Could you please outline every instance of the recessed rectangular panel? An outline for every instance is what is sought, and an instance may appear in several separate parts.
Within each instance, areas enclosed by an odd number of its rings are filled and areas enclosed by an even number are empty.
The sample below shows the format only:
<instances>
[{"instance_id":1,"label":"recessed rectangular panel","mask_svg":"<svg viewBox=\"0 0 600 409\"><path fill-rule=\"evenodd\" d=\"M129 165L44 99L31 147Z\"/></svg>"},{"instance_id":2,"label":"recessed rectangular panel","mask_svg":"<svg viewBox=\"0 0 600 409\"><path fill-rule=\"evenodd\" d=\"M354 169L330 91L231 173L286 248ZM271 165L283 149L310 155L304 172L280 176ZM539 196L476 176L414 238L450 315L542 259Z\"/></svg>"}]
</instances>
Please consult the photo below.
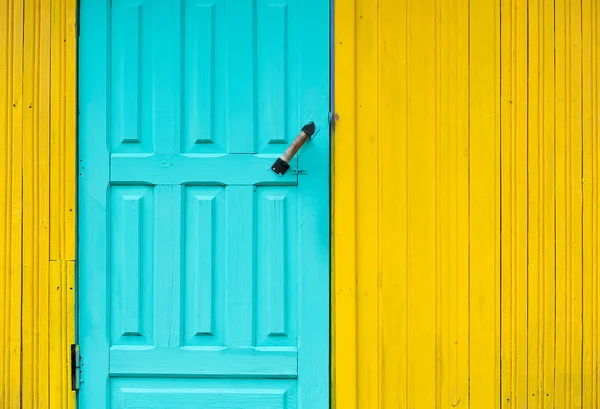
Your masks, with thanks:
<instances>
[{"instance_id":1,"label":"recessed rectangular panel","mask_svg":"<svg viewBox=\"0 0 600 409\"><path fill-rule=\"evenodd\" d=\"M226 108L227 118L227 141L229 153L256 153L256 134L257 130L256 97L256 7L255 0L227 0L226 19L226 50L227 54L226 65L226 88L227 104Z\"/></svg>"},{"instance_id":2,"label":"recessed rectangular panel","mask_svg":"<svg viewBox=\"0 0 600 409\"><path fill-rule=\"evenodd\" d=\"M297 212L297 190L292 187L266 187L258 187L257 196L257 292L256 296L257 314L257 345L264 346L283 345L287 346L296 345L297 323L297 265L298 261Z\"/></svg>"},{"instance_id":3,"label":"recessed rectangular panel","mask_svg":"<svg viewBox=\"0 0 600 409\"><path fill-rule=\"evenodd\" d=\"M295 0L274 2L266 0L259 0L257 16L258 22L257 48L259 57L257 61L258 70L259 138L259 152L264 153L281 152L285 147L296 135L299 130L297 115L292 114L298 110L298 70L297 35L297 5Z\"/></svg>"},{"instance_id":4,"label":"recessed rectangular panel","mask_svg":"<svg viewBox=\"0 0 600 409\"><path fill-rule=\"evenodd\" d=\"M299 131L296 117L289 114L297 109L297 65L296 24L295 20L297 12L295 1L280 1L258 0L257 52L258 56L257 62L258 106L259 152L278 152L284 150L285 146L295 135Z\"/></svg>"},{"instance_id":5,"label":"recessed rectangular panel","mask_svg":"<svg viewBox=\"0 0 600 409\"><path fill-rule=\"evenodd\" d=\"M184 299L184 345L222 345L224 327L223 323L224 313L223 308L224 298L224 242L225 238L224 229L224 187L214 187L189 186L186 190L185 213L185 263L183 295Z\"/></svg>"},{"instance_id":6,"label":"recessed rectangular panel","mask_svg":"<svg viewBox=\"0 0 600 409\"><path fill-rule=\"evenodd\" d=\"M151 150L151 139L144 135L143 112L145 105L142 81L144 75L143 66L145 58L143 48L146 41L143 34L143 28L146 16L152 13L152 2L145 0L134 1L120 0L115 0L112 5L111 12L111 84L110 116L111 126L111 144L113 152L147 152Z\"/></svg>"},{"instance_id":7,"label":"recessed rectangular panel","mask_svg":"<svg viewBox=\"0 0 600 409\"><path fill-rule=\"evenodd\" d=\"M176 347L181 345L181 299L182 293L181 284L183 243L182 230L183 188L179 185L159 185L154 188L155 193L154 242L153 254L154 266L154 345Z\"/></svg>"},{"instance_id":8,"label":"recessed rectangular panel","mask_svg":"<svg viewBox=\"0 0 600 409\"><path fill-rule=\"evenodd\" d=\"M152 81L151 85L152 95L146 102L152 105L152 133L155 152L166 153L181 153L182 108L182 86L183 46L184 40L182 31L183 5L181 1L152 0L154 9L152 16L152 32L148 35L152 42L151 53Z\"/></svg>"},{"instance_id":9,"label":"recessed rectangular panel","mask_svg":"<svg viewBox=\"0 0 600 409\"><path fill-rule=\"evenodd\" d=\"M226 269L225 273L226 307L225 321L226 325L226 345L247 347L255 345L254 320L255 322L254 306L255 238L255 186L229 186L226 191L226 248L225 255Z\"/></svg>"},{"instance_id":10,"label":"recessed rectangular panel","mask_svg":"<svg viewBox=\"0 0 600 409\"><path fill-rule=\"evenodd\" d=\"M185 0L185 20L184 59L185 63L184 92L185 99L184 142L183 151L187 153L212 153L225 151L224 106L223 89L224 85L223 64L223 55L224 51L222 27L223 23L223 2L219 0Z\"/></svg>"},{"instance_id":11,"label":"recessed rectangular panel","mask_svg":"<svg viewBox=\"0 0 600 409\"><path fill-rule=\"evenodd\" d=\"M153 278L152 263L152 237L153 193L151 187L121 186L114 186L111 190L111 279L110 283L111 293L111 315L112 341L113 345L148 345L151 341L152 322L151 318L152 308L152 282Z\"/></svg>"},{"instance_id":12,"label":"recessed rectangular panel","mask_svg":"<svg viewBox=\"0 0 600 409\"><path fill-rule=\"evenodd\" d=\"M234 379L211 380L205 379L133 379L117 379L113 381L111 389L113 408L144 409L151 407L157 407L167 409L232 409L236 408L251 409L297 409L297 391L296 382L291 380L256 380Z\"/></svg>"}]
</instances>

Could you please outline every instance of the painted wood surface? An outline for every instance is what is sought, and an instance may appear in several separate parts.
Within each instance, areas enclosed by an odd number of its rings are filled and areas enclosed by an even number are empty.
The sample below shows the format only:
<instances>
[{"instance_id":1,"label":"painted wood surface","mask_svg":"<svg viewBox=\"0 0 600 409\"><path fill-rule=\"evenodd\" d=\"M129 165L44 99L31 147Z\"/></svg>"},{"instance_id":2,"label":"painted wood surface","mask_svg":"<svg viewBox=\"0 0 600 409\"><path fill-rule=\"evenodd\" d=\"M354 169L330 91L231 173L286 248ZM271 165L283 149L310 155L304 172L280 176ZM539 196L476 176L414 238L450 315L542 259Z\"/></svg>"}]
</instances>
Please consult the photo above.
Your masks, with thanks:
<instances>
[{"instance_id":1,"label":"painted wood surface","mask_svg":"<svg viewBox=\"0 0 600 409\"><path fill-rule=\"evenodd\" d=\"M335 112L333 188L333 391L336 408L499 408L500 400L500 1L358 1L335 2Z\"/></svg>"},{"instance_id":2,"label":"painted wood surface","mask_svg":"<svg viewBox=\"0 0 600 409\"><path fill-rule=\"evenodd\" d=\"M75 393L71 391L70 360L70 345L74 343L75 241L75 139L76 97L75 93L76 1L6 1L0 3L0 148L0 261L0 408L75 408Z\"/></svg>"},{"instance_id":3,"label":"painted wood surface","mask_svg":"<svg viewBox=\"0 0 600 409\"><path fill-rule=\"evenodd\" d=\"M346 2L336 1L335 28L336 143L334 149L334 227L333 398L338 407L382 407L420 402L468 407L496 392L500 406L593 407L599 402L598 245L598 78L597 73L598 7L595 1L506 0L494 2L471 2L470 19L465 2ZM69 346L73 341L75 252L75 1L3 1L0 9L0 129L0 408L36 407L45 408L75 407L75 395L70 391ZM183 154L220 153L228 144L223 127L227 99L213 91L225 81L210 64L195 71L192 56L184 62L203 99L183 104L190 120L181 130ZM463 299L475 305L497 290L497 268L501 269L500 335L492 332L496 357L481 347L482 370L472 372L467 360L473 349L464 347L476 327L472 320L468 332L455 323L472 316ZM197 186L183 200L192 211L187 218L203 227L185 237L210 253L212 236L200 233L219 224L220 186ZM184 317L183 344L194 348L222 342L221 311L203 314L212 304L203 300L202 309ZM249 165L256 166L279 149L295 131L269 138L268 128L292 127L280 110L267 110L263 104L253 111L262 117L253 146L264 148ZM494 257L490 240L472 240L471 234L487 236L493 227L502 256L475 285L486 297L474 298L465 291L465 270L475 256L477 265L487 266ZM188 16L204 24L186 24L186 35L194 38L215 35L208 22L218 19L216 4L200 3ZM424 260L423 249L411 252L411 240L432 240L410 222L415 214L437 214L435 221L426 219L425 229L435 229L435 262ZM124 378L105 393L128 405L154 398ZM259 401L277 407L281 390L296 400L297 392L289 378L262 385ZM223 380L157 380L157 387L174 392L177 387L206 390L231 386ZM279 333L286 316L275 314L261 318L256 334L261 347L269 348L269 330ZM485 132L491 119L501 120L500 165L489 160L494 140L473 139L497 134ZM297 88L282 94L263 70L256 74L256 89L271 86L272 98L286 98L294 110ZM198 58L221 58L217 47L228 39L216 36L213 42L197 42ZM441 336L420 345L410 330L415 324ZM433 293L434 308L426 304L422 314L410 306L417 295ZM428 282L417 274L423 263L434 266L438 279ZM189 291L185 299L220 300L223 294ZM436 149L411 155L425 141L407 141L415 131ZM141 146L134 131L123 141L111 140L109 146ZM120 323L123 327L143 330L144 323L134 314ZM497 359L502 359L502 380L490 386L490 368L497 370ZM135 194L123 202L123 214L136 214ZM138 102L134 94L122 104L125 119ZM283 24L276 23L260 34L264 39L281 32ZM482 83L496 86L501 81L500 95L478 90ZM492 167L501 174L501 186L490 186ZM206 259L186 260L191 268L206 269ZM434 344L436 357L451 357L458 364L427 358ZM202 274L182 281L208 283L213 277ZM268 16L287 16L287 8L273 7ZM472 207L481 200L498 205L499 209ZM436 385L416 381L420 374L431 375ZM478 157L464 146L480 140ZM485 249L466 253L466 240ZM493 226L487 218L500 212L502 221ZM414 33L423 20L433 31ZM471 398L453 393L470 385ZM181 402L196 399L197 394L181 393ZM128 69L122 81L135 78L136 70ZM478 317L486 317L491 307L484 303ZM444 202L431 206L431 191ZM435 170L427 170L420 161L437 164ZM277 209L281 202L273 199L266 208ZM276 295L263 301L276 304L281 298ZM276 68L282 51L269 61ZM290 180L282 188L295 189L292 174ZM480 212L476 224L471 221L472 211ZM211 226L199 222L213 214ZM276 35L275 41L291 41L290 37ZM131 53L129 68L134 67L137 56ZM300 64L288 53L289 65ZM133 306L142 299L127 298ZM414 195L415 188L430 195ZM281 263L276 257L264 263Z\"/></svg>"},{"instance_id":4,"label":"painted wood surface","mask_svg":"<svg viewBox=\"0 0 600 409\"><path fill-rule=\"evenodd\" d=\"M502 50L502 226L503 236L502 277L502 324L502 408L541 407L596 408L599 404L600 377L598 355L600 351L598 248L598 184L600 177L598 170L599 76L598 67L599 9L596 1L578 1L513 0L502 2Z\"/></svg>"},{"instance_id":5,"label":"painted wood surface","mask_svg":"<svg viewBox=\"0 0 600 409\"><path fill-rule=\"evenodd\" d=\"M151 403L164 407L326 408L329 398L329 6L322 1L209 1L131 0L91 1L81 2L79 164L79 332L84 376L78 400L81 408L147 407ZM287 175L279 178L269 167L307 121L315 121L321 132L301 150Z\"/></svg>"},{"instance_id":6,"label":"painted wood surface","mask_svg":"<svg viewBox=\"0 0 600 409\"><path fill-rule=\"evenodd\" d=\"M598 95L598 2L582 0L416 1L359 1L335 2L335 105L333 219L333 394L337 408L409 407L544 408L591 408L599 406L600 378L598 368L599 338L598 215Z\"/></svg>"}]
</instances>

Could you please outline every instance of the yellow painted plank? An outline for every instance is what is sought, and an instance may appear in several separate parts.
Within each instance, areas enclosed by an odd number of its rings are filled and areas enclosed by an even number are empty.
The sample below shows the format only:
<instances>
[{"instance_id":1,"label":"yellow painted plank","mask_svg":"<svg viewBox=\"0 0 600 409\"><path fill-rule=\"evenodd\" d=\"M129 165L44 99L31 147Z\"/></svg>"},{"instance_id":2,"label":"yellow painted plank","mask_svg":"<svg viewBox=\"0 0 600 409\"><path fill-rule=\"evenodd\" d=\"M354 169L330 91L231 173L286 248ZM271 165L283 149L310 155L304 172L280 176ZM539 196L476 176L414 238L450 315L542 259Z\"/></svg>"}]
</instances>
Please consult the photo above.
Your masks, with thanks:
<instances>
[{"instance_id":1,"label":"yellow painted plank","mask_svg":"<svg viewBox=\"0 0 600 409\"><path fill-rule=\"evenodd\" d=\"M77 20L77 0L64 0L63 4L65 17L64 58L65 69L64 76L65 99L63 108L65 117L65 136L64 160L62 164L64 166L63 181L65 188L64 221L65 227L63 260L74 261L76 256L76 195L77 153L76 149L77 135L76 121L77 115L77 94L76 90L77 70Z\"/></svg>"},{"instance_id":2,"label":"yellow painted plank","mask_svg":"<svg viewBox=\"0 0 600 409\"><path fill-rule=\"evenodd\" d=\"M527 57L527 0L502 0L501 54L502 64L501 126L502 132L501 140L502 158L501 168L502 176L502 243L502 336L501 348L502 371L501 400L503 408L519 408L527 405Z\"/></svg>"},{"instance_id":3,"label":"yellow painted plank","mask_svg":"<svg viewBox=\"0 0 600 409\"><path fill-rule=\"evenodd\" d=\"M356 234L356 50L356 7L355 0L340 0L335 3L335 30L334 34L335 54L334 64L336 84L334 92L335 110L335 123L333 137L333 154L332 171L337 177L332 180L333 189L332 202L333 221L332 257L332 401L335 408L352 409L357 408L357 351Z\"/></svg>"},{"instance_id":4,"label":"yellow painted plank","mask_svg":"<svg viewBox=\"0 0 600 409\"><path fill-rule=\"evenodd\" d=\"M567 171L567 109L567 46L569 42L567 35L567 22L568 0L556 1L555 9L556 17L556 32L555 36L556 58L555 64L556 80L555 88L556 92L556 151L556 247L556 281L557 289L556 312L556 361L555 366L556 404L568 408L570 393L569 389L570 380L569 376L570 370L567 339L569 330L567 318L568 302L568 284L567 261L568 244L567 237Z\"/></svg>"},{"instance_id":5,"label":"yellow painted plank","mask_svg":"<svg viewBox=\"0 0 600 409\"><path fill-rule=\"evenodd\" d=\"M450 232L455 242L451 251L457 255L451 261L454 265L452 283L448 291L453 298L452 315L447 325L453 331L449 341L451 351L450 368L455 371L455 378L444 400L450 403L452 407L465 408L470 407L469 385L469 362L470 358L469 337L469 273L469 231L463 227L469 225L469 148L469 94L468 90L469 78L469 0L461 0L456 2L456 24L448 27L449 34L454 43L448 53L455 61L456 78L450 76L449 80L451 85L448 91L449 96L454 98L448 102L448 108L455 108L448 115L450 128L449 139L455 141L452 154L454 158L450 163L453 179L449 183L455 190L449 200L450 208L455 215Z\"/></svg>"},{"instance_id":6,"label":"yellow painted plank","mask_svg":"<svg viewBox=\"0 0 600 409\"><path fill-rule=\"evenodd\" d=\"M542 142L539 153L540 163L540 192L542 204L540 214L540 228L542 232L540 239L540 245L542 249L540 256L540 262L543 267L540 272L540 291L542 303L541 312L543 319L543 323L539 337L541 345L542 356L540 356L539 363L542 367L540 378L541 385L536 394L543 398L539 400L539 407L555 407L555 381L554 376L555 356L555 311L556 307L555 268L555 189L554 177L555 173L555 133L554 118L555 102L554 87L555 83L554 68L554 21L555 17L554 0L542 0L540 10L541 32L540 37L544 43L540 49L541 67L543 71L543 76L540 82L541 95L539 97L539 103L541 107L539 135Z\"/></svg>"},{"instance_id":7,"label":"yellow painted plank","mask_svg":"<svg viewBox=\"0 0 600 409\"><path fill-rule=\"evenodd\" d=\"M470 373L471 386L470 405L474 408L499 408L500 384L500 219L500 64L498 51L500 44L500 6L498 1L471 2L470 21L470 209Z\"/></svg>"},{"instance_id":8,"label":"yellow painted plank","mask_svg":"<svg viewBox=\"0 0 600 409\"><path fill-rule=\"evenodd\" d=\"M527 207L528 221L528 265L527 286L528 290L527 309L527 373L528 407L537 407L540 400L538 388L540 384L540 359L543 351L540 351L540 326L544 323L540 322L543 301L540 292L540 274L542 270L540 255L542 248L540 241L542 226L540 226L542 205L540 179L540 160L539 155L542 135L538 132L541 123L539 98L541 94L540 85L541 70L540 65L540 23L539 19L540 7L539 0L529 0L528 9L528 135L527 141L528 203Z\"/></svg>"},{"instance_id":9,"label":"yellow painted plank","mask_svg":"<svg viewBox=\"0 0 600 409\"><path fill-rule=\"evenodd\" d=\"M63 0L53 0L51 13L51 91L50 95L51 109L50 136L50 189L51 193L50 198L50 254L51 260L61 260L64 246L62 239L64 232L64 225L62 216L64 212L64 188L63 177L64 167L62 163L64 159L64 147L65 141L63 100L65 92L63 78L65 69L63 52L65 35L63 25L64 17L62 11Z\"/></svg>"},{"instance_id":10,"label":"yellow painted plank","mask_svg":"<svg viewBox=\"0 0 600 409\"><path fill-rule=\"evenodd\" d=\"M357 100L356 116L357 146L358 155L356 160L357 184L357 213L361 216L357 217L357 235L360 239L360 245L357 249L357 299L358 345L360 349L358 356L358 407L379 407L378 297L379 264L378 255L378 182L377 178L378 130L378 55L377 51L378 31L377 21L378 11L376 2L361 0L357 2L356 43L357 51L362 57L356 61L356 73L361 79L357 84L356 96Z\"/></svg>"},{"instance_id":11,"label":"yellow painted plank","mask_svg":"<svg viewBox=\"0 0 600 409\"><path fill-rule=\"evenodd\" d=\"M12 94L9 100L12 105L12 129L8 151L10 158L10 192L11 210L9 214L10 220L10 251L10 268L7 272L10 276L10 329L9 342L10 364L9 375L10 379L9 398L11 408L20 408L21 404L21 296L21 269L22 205L22 172L23 150L23 91L22 87L23 67L23 18L24 8L23 0L15 0L8 6L12 13L12 20L13 40L11 56L12 84Z\"/></svg>"},{"instance_id":12,"label":"yellow painted plank","mask_svg":"<svg viewBox=\"0 0 600 409\"><path fill-rule=\"evenodd\" d=\"M66 312L66 318L64 330L66 341L63 345L67 357L66 364L66 379L63 385L63 392L66 397L66 403L65 408L72 409L76 409L76 392L71 390L71 382L72 378L71 367L71 357L70 350L71 344L75 344L75 324L76 320L75 311L75 306L76 302L75 297L75 273L75 261L64 261L63 268L65 269L66 283L65 289L66 297L66 302L62 305Z\"/></svg>"},{"instance_id":13,"label":"yellow painted plank","mask_svg":"<svg viewBox=\"0 0 600 409\"><path fill-rule=\"evenodd\" d=\"M49 223L50 213L50 151L50 73L51 55L50 51L51 39L51 5L49 1L39 0L38 4L39 10L39 70L38 97L37 106L38 112L37 165L37 178L36 182L38 199L38 217L37 221L39 266L37 280L38 296L37 311L38 347L37 351L39 364L38 371L39 380L37 393L38 405L40 409L50 408L50 372L49 349L50 340L49 333L49 309L50 245Z\"/></svg>"},{"instance_id":14,"label":"yellow painted plank","mask_svg":"<svg viewBox=\"0 0 600 409\"><path fill-rule=\"evenodd\" d=\"M582 213L582 93L581 79L582 73L581 59L582 55L581 42L581 3L576 0L571 0L567 13L566 30L569 40L566 55L567 60L566 67L566 98L567 104L566 117L566 190L565 194L566 204L565 222L566 226L566 243L567 307L566 317L567 327L567 407L574 408L582 407L582 311L582 227L581 223Z\"/></svg>"},{"instance_id":15,"label":"yellow painted plank","mask_svg":"<svg viewBox=\"0 0 600 409\"><path fill-rule=\"evenodd\" d=\"M408 129L409 138L407 152L409 171L411 176L408 182L409 200L408 209L409 237L408 290L409 307L408 329L408 350L412 357L409 366L409 400L414 407L436 407L436 289L437 281L436 256L436 180L435 176L436 142L436 93L435 0L426 0L418 2L411 2L408 10L410 21L408 31L409 55L408 60L409 90L408 103L410 107Z\"/></svg>"},{"instance_id":16,"label":"yellow painted plank","mask_svg":"<svg viewBox=\"0 0 600 409\"><path fill-rule=\"evenodd\" d=\"M379 347L381 361L380 372L380 408L409 407L408 394L408 384L407 321L408 317L407 268L408 263L407 210L407 77L407 0L382 0L380 4L380 19L381 23L379 47L380 59L380 113L378 119L380 125L378 154L379 158L379 243L381 274L381 280L379 290Z\"/></svg>"},{"instance_id":17,"label":"yellow painted plank","mask_svg":"<svg viewBox=\"0 0 600 409\"><path fill-rule=\"evenodd\" d=\"M594 132L594 111L597 99L594 74L595 43L594 35L594 12L591 0L582 0L582 93L583 109L582 115L583 147L583 289L583 342L582 407L594 407L597 402L596 375L597 377L598 355L596 339L597 304L594 299L597 279L594 269L595 243L595 209L599 205L594 187L595 180L594 169L594 139L598 139L598 134Z\"/></svg>"},{"instance_id":18,"label":"yellow painted plank","mask_svg":"<svg viewBox=\"0 0 600 409\"><path fill-rule=\"evenodd\" d=\"M3 0L0 4L0 32L5 41L0 41L0 181L0 265L4 274L0 274L0 403L0 408L5 409L9 407L9 397L10 379L9 375L10 355L8 345L10 314L10 275L6 273L10 265L9 256L10 235L8 233L9 214L10 210L9 194L8 153L8 140L11 134L10 126L11 110L9 102L12 91L9 72L9 45L12 41L12 34L10 21L9 0Z\"/></svg>"},{"instance_id":19,"label":"yellow painted plank","mask_svg":"<svg viewBox=\"0 0 600 409\"><path fill-rule=\"evenodd\" d=\"M62 294L64 290L62 281L62 261L51 261L50 266L49 289L50 294L49 299L49 353L50 377L49 404L51 408L63 408L63 391L64 375L63 364L65 361L63 345L62 320Z\"/></svg>"},{"instance_id":20,"label":"yellow painted plank","mask_svg":"<svg viewBox=\"0 0 600 409\"><path fill-rule=\"evenodd\" d=\"M36 267L35 240L35 221L37 213L36 192L34 184L35 173L34 168L36 162L34 140L37 134L36 121L37 101L35 101L37 72L36 35L38 31L36 25L36 2L26 2L24 13L24 48L23 81L23 103L24 107L23 126L24 135L23 144L23 238L22 291L22 388L22 394L21 398L23 407L34 407L34 399L37 387L37 378L34 374L38 364L34 345L37 339L35 328L35 305L37 298L35 291L36 276L34 277Z\"/></svg>"},{"instance_id":21,"label":"yellow painted plank","mask_svg":"<svg viewBox=\"0 0 600 409\"><path fill-rule=\"evenodd\" d=\"M592 370L595 377L593 398L597 408L600 407L600 219L599 215L600 205L600 143L598 138L592 137L593 155L593 199L592 214L593 232L592 267L593 275L592 284L594 293L593 296L593 327L591 330L593 334L592 356L593 364ZM598 60L599 56L600 26L600 8L597 2L592 2L592 50L593 75L592 79L593 83L593 110L594 120L592 123L592 135L598 135L600 131L600 65Z\"/></svg>"}]
</instances>

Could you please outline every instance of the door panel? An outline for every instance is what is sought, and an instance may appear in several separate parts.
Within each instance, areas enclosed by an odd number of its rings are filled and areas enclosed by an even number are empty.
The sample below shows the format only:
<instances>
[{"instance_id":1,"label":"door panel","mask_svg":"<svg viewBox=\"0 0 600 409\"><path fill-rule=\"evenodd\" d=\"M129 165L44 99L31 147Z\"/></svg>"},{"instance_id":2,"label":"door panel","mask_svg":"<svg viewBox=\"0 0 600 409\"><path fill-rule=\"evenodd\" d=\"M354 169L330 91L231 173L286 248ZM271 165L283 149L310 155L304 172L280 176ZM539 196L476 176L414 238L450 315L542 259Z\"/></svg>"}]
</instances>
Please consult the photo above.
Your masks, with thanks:
<instances>
[{"instance_id":1,"label":"door panel","mask_svg":"<svg viewBox=\"0 0 600 409\"><path fill-rule=\"evenodd\" d=\"M329 296L329 156L328 119L329 89L329 5L322 1L162 0L87 1L81 4L80 77L80 210L79 331L83 368L80 404L82 408L190 407L211 408L311 408L328 406ZM270 171L270 166L304 124L312 119L321 130L292 163L292 170L281 178Z\"/></svg>"},{"instance_id":2,"label":"door panel","mask_svg":"<svg viewBox=\"0 0 600 409\"><path fill-rule=\"evenodd\" d=\"M242 408L249 409L285 409L296 406L297 396L297 389L294 381L284 380L239 380L235 381L225 380L187 379L118 379L113 382L111 390L111 397L116 406L133 409L145 409L151 407L158 407L166 409L190 409L200 407L204 409ZM198 406L198 402L202 402L202 406Z\"/></svg>"}]
</instances>

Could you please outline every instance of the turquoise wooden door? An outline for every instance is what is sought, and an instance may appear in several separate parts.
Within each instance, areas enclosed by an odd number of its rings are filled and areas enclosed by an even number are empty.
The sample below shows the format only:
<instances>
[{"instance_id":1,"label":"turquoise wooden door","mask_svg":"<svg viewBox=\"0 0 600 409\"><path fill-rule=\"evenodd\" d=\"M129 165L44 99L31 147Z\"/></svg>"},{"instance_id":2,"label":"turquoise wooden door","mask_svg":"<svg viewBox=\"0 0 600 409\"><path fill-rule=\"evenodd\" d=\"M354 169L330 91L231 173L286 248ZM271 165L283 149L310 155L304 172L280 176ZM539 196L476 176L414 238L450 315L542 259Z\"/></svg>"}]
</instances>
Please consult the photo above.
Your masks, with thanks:
<instances>
[{"instance_id":1,"label":"turquoise wooden door","mask_svg":"<svg viewBox=\"0 0 600 409\"><path fill-rule=\"evenodd\" d=\"M79 78L79 214L78 337L81 348L82 379L78 405L83 409L112 408L202 408L321 409L329 406L329 2L319 0L82 0L80 9ZM307 121L314 121L321 131L304 146L292 163L292 170L280 178L269 167Z\"/></svg>"}]
</instances>

